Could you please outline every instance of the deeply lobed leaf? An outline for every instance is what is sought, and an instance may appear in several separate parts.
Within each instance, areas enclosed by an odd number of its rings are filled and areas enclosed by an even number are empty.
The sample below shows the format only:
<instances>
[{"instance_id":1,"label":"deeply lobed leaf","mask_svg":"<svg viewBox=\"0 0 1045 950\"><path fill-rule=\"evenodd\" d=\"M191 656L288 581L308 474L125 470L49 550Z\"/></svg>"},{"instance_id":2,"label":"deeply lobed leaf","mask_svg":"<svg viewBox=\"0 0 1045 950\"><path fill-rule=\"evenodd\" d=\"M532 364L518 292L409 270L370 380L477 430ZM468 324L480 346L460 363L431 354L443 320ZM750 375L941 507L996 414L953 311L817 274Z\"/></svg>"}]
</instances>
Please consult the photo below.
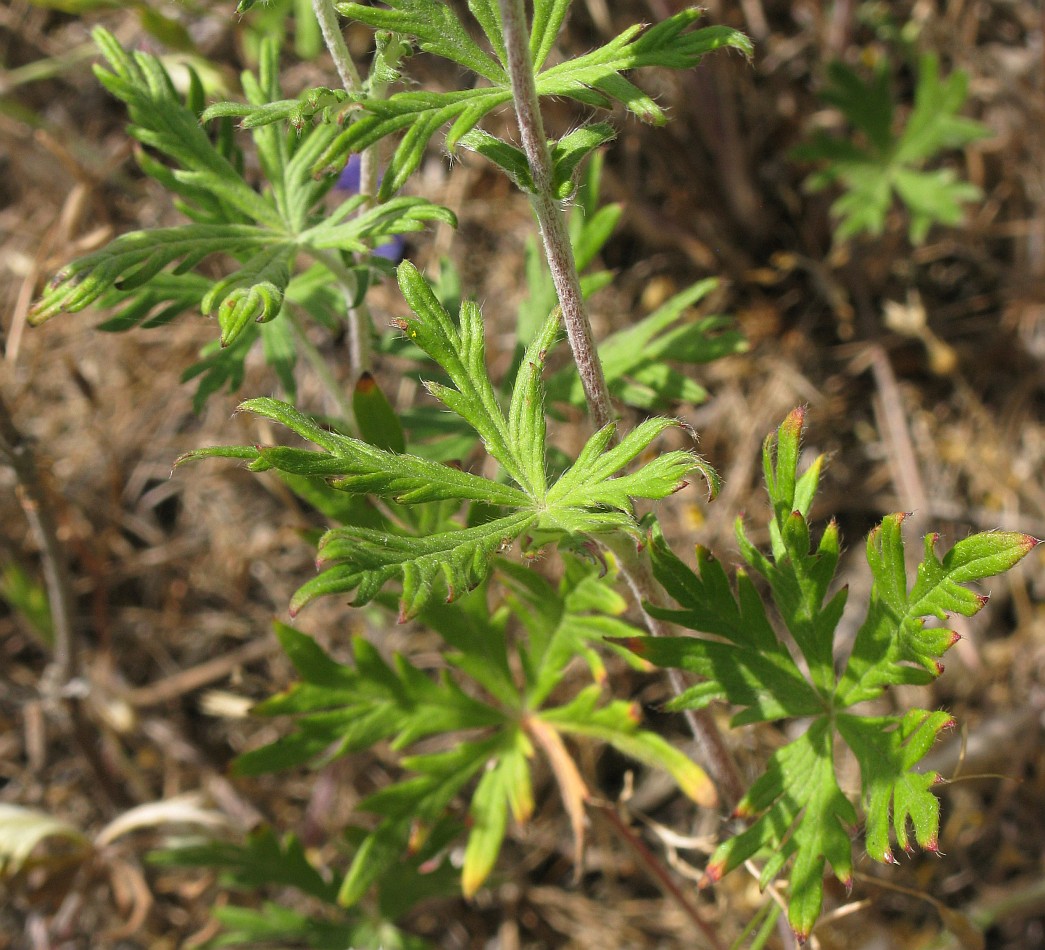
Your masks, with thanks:
<instances>
[{"instance_id":1,"label":"deeply lobed leaf","mask_svg":"<svg viewBox=\"0 0 1045 950\"><path fill-rule=\"evenodd\" d=\"M769 555L755 549L738 524L738 539L745 562L768 581L772 599L790 637L786 642L771 624L761 598L744 571L738 571L735 591L719 562L699 547L695 573L671 552L656 528L651 543L654 573L678 607L646 606L653 615L701 633L701 637L632 638L627 645L653 664L684 669L702 679L671 703L672 708L702 708L718 698L740 708L735 723L791 718L810 720L801 737L775 752L765 773L747 792L737 809L751 827L719 847L707 868L709 882L755 856L762 860L762 885L787 869L791 885L789 919L797 935L807 936L821 912L825 864L848 886L853 869L848 828L856 823L856 810L840 789L835 758L839 738L859 764L869 852L877 861L892 862L891 835L906 851L911 827L918 845L935 850L940 808L931 790L938 777L917 770L939 732L952 722L947 713L912 710L900 716L863 716L847 711L853 705L878 697L887 686L928 681L942 671L938 659L955 640L951 630L925 627L925 618L975 614L987 600L963 586L1014 567L1038 542L1029 536L1004 532L981 533L959 542L941 559L936 552L937 536L928 535L914 585L909 591L900 515L890 515L868 536L867 559L874 581L866 617L841 677L834 672L832 645L845 601L845 590L829 595L840 549L837 530L830 525L816 544L806 521L820 479L821 459L798 475L804 411L795 410L764 445L763 466L772 510ZM801 653L803 664L796 663L792 648Z\"/></svg>"}]
</instances>

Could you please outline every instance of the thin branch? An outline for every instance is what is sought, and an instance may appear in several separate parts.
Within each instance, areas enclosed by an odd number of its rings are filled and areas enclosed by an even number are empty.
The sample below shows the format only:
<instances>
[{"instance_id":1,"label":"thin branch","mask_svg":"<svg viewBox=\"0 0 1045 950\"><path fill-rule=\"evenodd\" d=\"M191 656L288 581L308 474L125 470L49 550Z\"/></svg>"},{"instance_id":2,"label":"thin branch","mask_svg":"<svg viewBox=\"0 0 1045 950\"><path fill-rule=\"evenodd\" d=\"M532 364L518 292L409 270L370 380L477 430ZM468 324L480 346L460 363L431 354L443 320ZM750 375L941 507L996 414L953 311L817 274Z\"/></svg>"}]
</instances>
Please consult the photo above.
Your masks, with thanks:
<instances>
[{"instance_id":1,"label":"thin branch","mask_svg":"<svg viewBox=\"0 0 1045 950\"><path fill-rule=\"evenodd\" d=\"M59 541L53 511L46 497L40 473L28 442L15 425L5 402L0 397L0 455L14 471L21 505L39 548L50 610L54 640L54 665L52 675L62 689L74 680L78 672L74 617L74 602L65 554Z\"/></svg>"},{"instance_id":2,"label":"thin branch","mask_svg":"<svg viewBox=\"0 0 1045 950\"><path fill-rule=\"evenodd\" d=\"M86 685L78 681L80 670L71 579L64 550L59 540L53 510L28 440L18 429L4 400L0 396L0 461L6 462L14 471L20 503L39 549L50 611L53 636L53 661L41 678L40 689L45 706L59 699L68 713L75 744L88 763L99 788L115 809L123 808L129 801L120 778L105 759L99 747L97 731L86 717L81 694Z\"/></svg>"},{"instance_id":3,"label":"thin branch","mask_svg":"<svg viewBox=\"0 0 1045 950\"><path fill-rule=\"evenodd\" d=\"M345 90L351 95L358 97L363 94L364 86L346 45L340 26L338 15L331 0L312 0L313 9L326 45ZM357 375L370 370L372 359L370 340L372 326L369 313L363 305L354 305L355 289L355 280L345 280L341 272L346 270L342 267L334 271L338 276L346 306L352 368ZM373 149L366 149L361 157L360 190L362 194L372 195L376 189L377 171ZM322 259L329 268L331 254Z\"/></svg>"},{"instance_id":4,"label":"thin branch","mask_svg":"<svg viewBox=\"0 0 1045 950\"><path fill-rule=\"evenodd\" d=\"M620 816L612 804L590 801L589 805L595 809L611 824L618 835L630 846L642 863L666 893L698 928L707 940L710 946L716 950L724 950L724 945L711 925L702 918L698 909L689 899L657 856Z\"/></svg>"}]
</instances>

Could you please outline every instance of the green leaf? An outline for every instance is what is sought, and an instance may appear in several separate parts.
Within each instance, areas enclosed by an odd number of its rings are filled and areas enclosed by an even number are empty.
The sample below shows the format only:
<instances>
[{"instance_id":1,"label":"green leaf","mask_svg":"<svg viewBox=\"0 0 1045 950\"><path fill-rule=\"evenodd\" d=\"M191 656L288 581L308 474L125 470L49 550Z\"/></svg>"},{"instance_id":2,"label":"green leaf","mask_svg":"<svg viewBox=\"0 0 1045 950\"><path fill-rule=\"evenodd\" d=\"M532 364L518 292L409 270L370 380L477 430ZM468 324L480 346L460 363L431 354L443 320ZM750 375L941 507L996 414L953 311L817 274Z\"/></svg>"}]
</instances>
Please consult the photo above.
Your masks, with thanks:
<instances>
[{"instance_id":1,"label":"green leaf","mask_svg":"<svg viewBox=\"0 0 1045 950\"><path fill-rule=\"evenodd\" d=\"M641 714L636 704L620 700L616 700L602 706L595 706L601 691L597 685L586 688L568 704L541 712L540 719L565 733L599 738L633 759L667 771L687 796L703 807L714 807L717 799L713 784L703 769L656 734L640 728Z\"/></svg>"},{"instance_id":2,"label":"green leaf","mask_svg":"<svg viewBox=\"0 0 1045 950\"><path fill-rule=\"evenodd\" d=\"M399 455L404 454L406 450L404 433L398 416L371 374L364 371L357 382L353 392L353 410L358 428L363 440L378 448Z\"/></svg>"},{"instance_id":3,"label":"green leaf","mask_svg":"<svg viewBox=\"0 0 1045 950\"><path fill-rule=\"evenodd\" d=\"M451 147L456 144L481 155L503 170L516 187L527 193L533 193L535 189L528 161L522 150L481 129L474 128L464 134L455 142L448 143Z\"/></svg>"},{"instance_id":4,"label":"green leaf","mask_svg":"<svg viewBox=\"0 0 1045 950\"><path fill-rule=\"evenodd\" d=\"M464 694L457 686L447 680L435 682L398 655L390 667L363 638L353 639L354 667L335 662L307 635L277 622L275 630L302 681L261 704L254 712L267 716L294 716L296 731L237 758L234 768L237 774L255 775L305 764L319 765L386 739L396 748L401 748L432 734L500 725L504 718L497 710Z\"/></svg>"},{"instance_id":5,"label":"green leaf","mask_svg":"<svg viewBox=\"0 0 1045 950\"><path fill-rule=\"evenodd\" d=\"M394 195L420 164L429 141L442 126L451 125L445 141L451 151L459 143L488 155L523 187L526 180L515 154L479 135L468 137L487 114L511 101L512 95L506 69L478 46L448 5L420 0L393 0L387 10L356 3L337 4L339 12L374 27L414 37L422 49L452 60L486 80L490 84L448 93L411 90L380 99L365 99L357 105L364 114L339 135L317 161L317 170L337 165L349 152L358 152L395 133L405 133L393 155L379 193L382 200ZM722 26L688 31L702 13L696 9L684 11L649 29L636 25L596 51L536 73L538 95L571 98L585 105L609 109L617 100L645 121L664 122L663 111L620 73L649 65L681 69L694 67L706 53L727 46L751 55L751 43L739 32ZM535 6L530 48L538 69L546 59L569 5L565 0L547 0ZM560 194L568 194L567 182L570 162L580 161L580 153L595 147L595 140L610 130L604 126L601 131L575 134L562 149L564 164L556 180ZM472 0L471 8L500 57L504 56L495 6L487 0Z\"/></svg>"},{"instance_id":6,"label":"green leaf","mask_svg":"<svg viewBox=\"0 0 1045 950\"><path fill-rule=\"evenodd\" d=\"M514 539L526 531L537 519L533 513L524 511L474 527L424 537L406 536L352 526L333 529L321 539L317 562L326 570L297 590L291 602L291 613L295 614L315 597L354 592L353 605L359 606L372 600L389 580L399 580L402 586L399 620L404 622L438 599L451 600L481 583L490 574L490 559Z\"/></svg>"},{"instance_id":7,"label":"green leaf","mask_svg":"<svg viewBox=\"0 0 1045 950\"><path fill-rule=\"evenodd\" d=\"M943 671L938 659L956 641L953 631L940 627L925 627L924 619L931 616L943 621L949 613L972 616L986 604L987 598L966 589L963 585L1004 572L1020 561L1039 542L1026 535L1009 532L980 533L957 543L941 561L935 551L938 535L928 535L924 540L924 557L917 570L917 582L908 594L901 527L905 515L889 515L867 538L867 558L875 580L865 621L858 632L849 660L837 689L837 701L847 706L877 697L887 685L895 683L924 683Z\"/></svg>"},{"instance_id":8,"label":"green leaf","mask_svg":"<svg viewBox=\"0 0 1045 950\"><path fill-rule=\"evenodd\" d=\"M832 648L846 597L846 589L830 594L841 542L832 523L815 543L807 520L821 476L822 460L817 458L799 475L804 410L793 410L763 447L763 467L771 508L768 555L751 544L738 521L737 538L744 561L768 582L773 603L789 637L783 640L746 572L738 569L734 588L721 564L705 549L697 547L695 572L671 552L655 525L650 545L654 574L677 607L645 606L650 613L701 634L697 637L632 637L626 644L642 658L657 665L682 669L701 678L669 704L672 709L702 708L719 699L739 708L734 724L780 719L807 720L801 737L778 750L736 809L750 827L715 850L706 874L712 882L750 858L762 861L761 885L786 872L790 882L789 921L800 938L808 935L821 911L825 865L848 887L853 872L849 827L856 823L857 811L840 789L835 756L847 746L859 765L869 853L875 860L893 862L890 835L908 850L910 826L919 845L935 851L940 808L931 791L937 777L917 770L939 732L952 722L947 714L915 710L896 716L862 716L846 711L855 704L877 698L887 686L927 682L941 671L937 658L953 643L952 631L924 626L924 618L975 614L987 600L963 586L1011 568L1038 543L1025 535L998 532L975 535L956 544L941 560L936 553L936 535L925 538L925 556L912 589L908 587L900 515L889 516L868 537L867 558L874 581L867 613L842 676L836 675Z\"/></svg>"},{"instance_id":9,"label":"green leaf","mask_svg":"<svg viewBox=\"0 0 1045 950\"><path fill-rule=\"evenodd\" d=\"M194 224L170 228L132 232L117 238L104 248L65 267L50 283L32 310L31 321L37 325L62 312L79 312L113 289L131 291L142 287L167 267L176 264L178 273L191 269L211 254L253 255L260 252L279 253L285 249L268 230L250 225L214 225Z\"/></svg>"},{"instance_id":10,"label":"green leaf","mask_svg":"<svg viewBox=\"0 0 1045 950\"><path fill-rule=\"evenodd\" d=\"M830 722L819 717L801 737L773 753L765 771L737 806L737 814L751 821L748 829L718 847L710 859L705 876L713 882L755 855L767 857L760 884L768 884L789 858L793 858L790 876L789 922L800 939L806 939L821 912L825 863L830 863L837 878L848 888L852 880L852 847L848 829L857 823L856 810L842 792L835 777Z\"/></svg>"},{"instance_id":11,"label":"green leaf","mask_svg":"<svg viewBox=\"0 0 1045 950\"><path fill-rule=\"evenodd\" d=\"M8 606L28 624L28 628L50 649L54 646L53 622L46 587L24 570L18 562L12 560L2 564L0 568L0 600L4 601Z\"/></svg>"},{"instance_id":12,"label":"green leaf","mask_svg":"<svg viewBox=\"0 0 1045 950\"><path fill-rule=\"evenodd\" d=\"M244 946L252 948L276 945L303 945L314 950L337 950L346 946L367 945L359 940L365 939L369 928L362 925L338 923L317 919L315 915L292 910L276 903L265 901L259 909L230 906L216 907L213 912L215 918L222 926L222 933L211 946Z\"/></svg>"},{"instance_id":13,"label":"green leaf","mask_svg":"<svg viewBox=\"0 0 1045 950\"><path fill-rule=\"evenodd\" d=\"M746 573L737 572L737 591L734 595L722 566L705 548L696 547L698 573L693 572L669 549L657 524L651 539L651 555L655 575L681 609L670 609L649 605L645 608L656 616L701 633L714 635L728 642L699 638L644 638L633 643L632 648L644 659L657 665L682 668L700 676L705 682L686 691L669 705L673 708L702 708L716 699L727 698L732 704L745 708L733 721L739 724L821 714L825 701L798 669L786 646L778 639L759 596Z\"/></svg>"},{"instance_id":14,"label":"green leaf","mask_svg":"<svg viewBox=\"0 0 1045 950\"><path fill-rule=\"evenodd\" d=\"M356 903L379 876L402 859L412 830L419 823L432 823L439 818L464 785L495 756L505 741L500 734L488 739L462 743L448 752L408 757L402 763L404 767L419 774L414 777L385 788L365 799L358 807L376 814L384 819L368 837L357 853L341 887L339 902L346 906Z\"/></svg>"},{"instance_id":15,"label":"green leaf","mask_svg":"<svg viewBox=\"0 0 1045 950\"><path fill-rule=\"evenodd\" d=\"M614 138L617 132L607 123L596 123L579 128L569 133L553 145L551 154L553 166L553 189L556 197L561 200L569 198L575 190L574 176L581 162L594 151Z\"/></svg>"},{"instance_id":16,"label":"green leaf","mask_svg":"<svg viewBox=\"0 0 1045 950\"><path fill-rule=\"evenodd\" d=\"M345 252L366 256L391 237L418 231L433 222L457 224L452 212L419 198L401 198L365 209L366 198L355 195L330 212L323 201L336 179L312 175L313 167L342 131L334 121L348 94L325 89L308 90L297 100L280 99L278 46L267 40L260 45L258 74L243 75L247 104L217 104L203 111L203 121L218 120L213 138L201 124L202 86L195 78L183 103L161 60L148 54L124 52L111 34L99 29L93 34L112 70L98 69L99 80L129 108L132 135L145 146L136 156L142 169L178 198L177 207L193 223L121 235L102 249L71 263L54 278L31 310L31 320L38 324L62 312L78 312L93 304L120 310L102 326L107 330L160 326L189 310L216 313L226 354L208 350L185 378L200 378L194 402L197 412L209 394L242 382L247 339L258 340L251 324L276 319L289 299L318 321L335 324L330 299L335 283L325 265L294 275L299 251L335 266L337 282L344 286L368 270L340 261ZM262 332L266 355L288 393L293 394L294 343L287 333ZM232 140L230 118L241 116L253 136L262 185L257 189L243 177L244 159ZM207 259L219 254L235 262L227 276L217 277ZM317 269L327 286L317 286Z\"/></svg>"},{"instance_id":17,"label":"green leaf","mask_svg":"<svg viewBox=\"0 0 1045 950\"><path fill-rule=\"evenodd\" d=\"M243 844L215 841L200 845L187 845L149 853L148 859L151 864L179 867L213 868L222 871L223 886L245 890L253 890L272 884L291 887L332 905L336 897L337 886L326 880L307 858L304 848L294 835L287 835L281 842L269 826L254 830Z\"/></svg>"},{"instance_id":18,"label":"green leaf","mask_svg":"<svg viewBox=\"0 0 1045 950\"><path fill-rule=\"evenodd\" d=\"M825 163L824 169L806 180L811 191L840 182L846 191L832 204L832 212L839 220L835 238L841 241L861 233L881 234L895 193L910 211L910 238L915 245L924 241L933 224L957 225L962 221L962 204L980 198L979 188L958 180L953 169L923 170L922 165L947 149L959 148L991 133L983 124L956 115L966 100L969 77L958 69L941 82L937 57L929 53L920 58L914 106L900 130L895 129L892 95L889 86L888 63L883 60L868 82L842 63L831 64L823 98L838 109L867 139L863 143L817 133L793 154L800 159Z\"/></svg>"},{"instance_id":19,"label":"green leaf","mask_svg":"<svg viewBox=\"0 0 1045 950\"><path fill-rule=\"evenodd\" d=\"M932 746L940 731L953 725L955 721L946 713L912 709L901 717L860 717L843 714L836 719L838 731L859 761L867 815L866 848L874 860L885 863L897 863L890 849L890 828L902 850L910 852L909 826L913 826L916 841L922 849L938 851L939 801L930 789L941 779L935 772L915 772L916 767Z\"/></svg>"},{"instance_id":20,"label":"green leaf","mask_svg":"<svg viewBox=\"0 0 1045 950\"><path fill-rule=\"evenodd\" d=\"M521 729L505 735L506 749L500 756L490 762L473 795L469 812L471 829L465 851L461 874L463 895L467 898L474 896L490 874L499 854L507 828L509 806L514 802L525 818L532 809L528 756L533 753L530 744Z\"/></svg>"},{"instance_id":21,"label":"green leaf","mask_svg":"<svg viewBox=\"0 0 1045 950\"><path fill-rule=\"evenodd\" d=\"M477 305L465 301L455 323L413 264L405 263L399 267L400 286L415 315L399 322L407 337L439 363L452 385L429 383L428 390L476 431L512 485L481 477L413 455L394 452L330 431L283 402L266 398L250 400L241 407L280 423L320 448L320 452L281 446L212 447L188 453L179 460L225 457L247 460L254 472L273 468L292 475L327 479L334 488L354 494L377 494L403 505L440 501L472 502L495 510L466 528L450 523L415 531L347 525L328 532L320 542L319 563L325 570L296 593L290 605L293 613L318 596L353 593L357 606L370 602L391 580L401 583L400 620L405 620L442 599L452 600L479 585L490 573L490 558L529 531L537 543L618 531L639 535L632 513L632 498L660 499L684 486L686 473L698 468L714 487L717 477L697 455L679 450L662 453L635 471L623 472L665 429L679 426L677 420L649 419L614 445L612 425L594 435L571 467L549 488L546 473L546 426L541 369L558 332L558 315L553 313L532 340L518 368L506 413L486 370L484 325Z\"/></svg>"},{"instance_id":22,"label":"green leaf","mask_svg":"<svg viewBox=\"0 0 1045 950\"><path fill-rule=\"evenodd\" d=\"M683 321L686 311L717 287L718 281L710 279L697 283L677 294L635 325L615 332L601 342L598 349L611 393L632 405L651 410L675 402L700 403L708 397L706 391L686 375L674 371L668 363L703 364L746 350L747 344L729 319L710 315L694 322ZM569 368L553 376L548 385L549 398L554 401L568 401L575 405L584 405L583 388L575 369Z\"/></svg>"},{"instance_id":23,"label":"green leaf","mask_svg":"<svg viewBox=\"0 0 1045 950\"><path fill-rule=\"evenodd\" d=\"M496 85L506 83L507 77L503 67L476 44L450 6L425 0L387 0L387 8L377 8L356 3L336 3L336 9L345 17L362 22L376 29L385 30L414 37L422 50L459 64Z\"/></svg>"}]
</instances>

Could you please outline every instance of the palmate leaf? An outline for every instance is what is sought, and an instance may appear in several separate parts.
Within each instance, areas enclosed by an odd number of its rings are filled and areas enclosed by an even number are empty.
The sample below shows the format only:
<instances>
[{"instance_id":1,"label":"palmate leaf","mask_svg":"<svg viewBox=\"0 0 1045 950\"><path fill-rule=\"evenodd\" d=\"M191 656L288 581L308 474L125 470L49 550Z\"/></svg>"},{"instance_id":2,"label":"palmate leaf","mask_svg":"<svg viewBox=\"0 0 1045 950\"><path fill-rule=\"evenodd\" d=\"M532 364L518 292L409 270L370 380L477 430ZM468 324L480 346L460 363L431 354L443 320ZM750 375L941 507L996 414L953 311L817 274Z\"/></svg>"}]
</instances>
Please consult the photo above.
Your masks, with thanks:
<instances>
[{"instance_id":1,"label":"palmate leaf","mask_svg":"<svg viewBox=\"0 0 1045 950\"><path fill-rule=\"evenodd\" d=\"M1039 542L1025 535L1002 532L981 533L958 542L942 559L936 554L937 535L928 535L915 583L909 589L901 530L904 515L890 515L868 537L867 559L874 581L867 612L842 675L835 674L832 645L845 602L845 588L831 596L830 590L838 558L839 537L832 523L814 544L807 521L821 473L821 458L798 475L803 410L794 410L765 445L762 459L772 510L769 555L753 547L738 521L737 539L746 564L768 582L774 606L789 636L785 642L770 621L761 597L743 569L737 572L735 590L722 567L707 551L698 547L695 573L670 551L657 530L651 539L654 573L678 607L646 606L652 614L703 634L699 637L633 638L627 644L646 661L691 672L703 679L671 703L672 709L701 708L717 698L738 707L735 724L791 718L810 720L802 736L775 752L766 771L739 803L737 813L752 822L747 830L717 848L706 871L711 882L752 857L763 859L763 886L790 865L790 923L799 936L807 937L821 910L825 864L848 886L853 871L849 830L858 814L839 786L836 759L839 738L859 764L868 853L876 860L892 863L891 838L909 850L911 826L919 846L935 849L939 807L931 789L939 776L916 771L940 731L952 722L947 713L913 710L898 716L863 716L847 711L855 704L876 698L890 685L927 682L942 671L939 659L955 640L952 630L925 627L925 618L944 619L948 614L974 615L987 600L964 585L1004 572L1024 557Z\"/></svg>"},{"instance_id":2,"label":"palmate leaf","mask_svg":"<svg viewBox=\"0 0 1045 950\"><path fill-rule=\"evenodd\" d=\"M350 525L333 529L320 541L319 564L324 571L294 594L293 611L319 596L354 592L353 604L367 604L392 580L401 582L400 619L404 620L442 599L452 600L477 586L489 575L492 556L525 535L537 543L618 531L640 534L632 514L632 498L660 499L682 488L689 471L700 470L715 490L718 477L696 454L669 450L629 473L624 470L667 429L680 425L676 420L650 418L613 445L614 426L595 432L572 465L549 487L545 471L546 427L541 369L559 331L558 313L552 314L530 344L518 368L507 410L503 408L485 367L485 339L482 317L475 303L462 303L458 321L453 320L413 264L399 266L399 286L415 315L399 322L407 337L441 365L452 385L429 383L428 390L476 431L511 483L484 478L412 455L392 452L326 429L285 403L269 398L250 400L241 407L279 423L318 447L318 451L279 446L211 447L190 452L179 461L219 456L247 460L254 471L273 469L296 476L321 477L342 492L383 496L402 505L449 501L477 503L491 513L469 526L419 533Z\"/></svg>"},{"instance_id":3,"label":"palmate leaf","mask_svg":"<svg viewBox=\"0 0 1045 950\"><path fill-rule=\"evenodd\" d=\"M451 152L460 144L479 151L504 169L521 187L528 186L528 174L518 149L487 134L476 135L474 130L485 116L512 99L496 5L486 0L470 0L469 7L490 42L494 57L477 45L450 5L434 0L391 0L385 8L356 3L337 3L339 13L379 30L391 30L414 38L421 49L452 60L486 81L476 88L453 92L403 91L384 99L365 99L355 105L363 113L333 142L316 167L328 167L390 135L404 132L379 191L382 199L393 195L419 166L427 144L440 128L449 125L445 145ZM567 0L550 0L535 4L530 43L536 71L537 95L570 98L589 106L608 108L619 102L644 121L662 124L666 116L653 100L622 75L627 70L649 66L690 69L707 53L726 46L751 54L751 44L741 33L723 26L688 31L702 13L696 9L685 10L652 27L633 26L606 45L586 55L541 70L569 7ZM561 159L555 181L561 197L573 191L569 179L578 162L613 133L608 127L593 126L567 135L567 144L555 143Z\"/></svg>"},{"instance_id":4,"label":"palmate leaf","mask_svg":"<svg viewBox=\"0 0 1045 950\"><path fill-rule=\"evenodd\" d=\"M896 193L910 213L910 238L915 245L924 241L933 223L952 225L962 222L964 204L981 196L978 187L960 180L952 169L925 170L922 165L945 149L959 148L991 133L983 124L957 115L967 97L968 75L958 69L941 81L937 57L928 53L920 58L914 105L901 130L895 129L892 96L889 86L888 63L882 62L868 82L842 63L831 64L828 71L829 85L823 94L866 138L866 145L820 133L794 152L797 158L825 163L824 169L807 179L810 190L819 190L839 181L846 190L832 205L832 213L840 220L835 235L841 240L863 233L881 234Z\"/></svg>"}]
</instances>

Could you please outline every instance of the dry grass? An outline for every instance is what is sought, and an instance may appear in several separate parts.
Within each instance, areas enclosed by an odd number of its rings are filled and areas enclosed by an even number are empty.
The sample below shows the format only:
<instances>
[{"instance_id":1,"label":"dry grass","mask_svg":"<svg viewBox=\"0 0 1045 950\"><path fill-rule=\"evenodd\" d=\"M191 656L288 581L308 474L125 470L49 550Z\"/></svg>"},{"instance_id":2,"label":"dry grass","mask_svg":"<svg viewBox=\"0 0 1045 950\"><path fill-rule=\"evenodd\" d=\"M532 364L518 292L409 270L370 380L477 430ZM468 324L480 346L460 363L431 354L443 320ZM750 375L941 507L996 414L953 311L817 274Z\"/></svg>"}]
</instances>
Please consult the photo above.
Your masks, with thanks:
<instances>
[{"instance_id":1,"label":"dry grass","mask_svg":"<svg viewBox=\"0 0 1045 950\"><path fill-rule=\"evenodd\" d=\"M713 506L677 497L676 540L704 542L730 558L732 517L760 511L758 450L763 436L796 402L810 405L809 449L832 454L820 514L837 514L850 547L844 571L855 592L865 588L860 538L883 513L905 509L952 541L974 530L1003 526L1045 536L1045 242L1043 21L1035 5L993 0L893 6L899 19L910 12L947 64L972 75L970 110L996 133L963 155L963 170L986 194L961 230L945 230L911 255L899 219L883 238L832 257L825 199L802 193L803 170L786 158L816 106L814 69L830 43L852 57L856 48L825 5L750 1L711 13L756 33L766 24L755 67L717 56L695 74L648 79L674 119L665 131L626 125L608 160L607 191L627 212L606 256L619 281L595 306L601 334L693 280L714 272L726 280L716 306L737 318L753 344L749 353L711 366L701 377L713 400L679 412L701 432L701 450L726 477L727 489ZM33 444L73 574L80 673L90 689L75 716L40 693L49 653L23 619L0 603L0 800L40 808L93 832L130 806L200 789L234 827L269 821L322 843L390 768L378 755L343 764L322 775L230 781L225 770L235 753L260 742L270 726L212 714L223 698L261 699L291 676L267 631L296 586L312 574L311 547L300 534L321 524L272 482L220 464L168 477L175 456L200 444L258 439L230 393L214 397L198 418L178 375L215 331L207 320L190 314L166 330L100 335L90 315L62 318L31 332L23 326L27 304L62 262L116 233L172 217L164 197L133 171L119 110L90 77L85 23L14 0L0 11L0 59L9 70L49 59L54 76L0 90L0 396ZM863 859L855 897L871 901L817 930L822 947L960 946L942 932L940 908L986 915L990 948L1045 947L1042 720L1045 655L1042 556L993 584L991 606L969 623L938 684L907 699L952 710L963 730L936 753L942 772L967 776L943 789L942 860L912 856L887 874ZM441 947L677 947L695 945L684 915L660 894L622 842L596 822L583 878L574 883L565 820L546 779L538 817L508 843L500 882L471 902L434 902L415 913L411 926ZM118 877L23 883L0 908L0 947L188 947L209 929L207 910L220 891L210 876L144 870L141 857L153 840L142 833L109 855ZM519 294L528 209L491 172L468 162L450 174L435 154L417 187L461 213L460 233L435 235L437 249L451 254L495 329L508 326ZM646 840L684 875L702 851L672 852L658 827L706 840L717 828L646 776L630 806L651 818ZM0 558L39 575L38 555L7 469L0 469ZM567 42L590 48L605 16L618 24L670 10L669 0L613 3L579 2ZM761 898L740 871L702 905L709 919L733 935ZM321 603L303 614L300 625L337 651L366 620L337 603ZM905 303L916 290L933 337L913 338L888 329L886 301ZM226 5L190 24L201 46L216 52L238 49ZM434 658L433 643L417 630L374 630L381 645ZM752 771L778 736L770 732L733 736L741 762ZM145 41L135 15L93 15L129 43ZM590 757L608 798L620 791L623 763ZM617 688L655 704L663 687L622 675ZM275 382L254 365L242 393L274 392ZM322 83L322 63L294 67L301 86ZM305 408L324 409L324 394L306 380L301 391ZM375 315L386 322L402 305L385 289ZM344 373L342 345L316 338ZM407 379L393 393L402 401L417 394ZM683 742L678 722L657 720Z\"/></svg>"}]
</instances>

